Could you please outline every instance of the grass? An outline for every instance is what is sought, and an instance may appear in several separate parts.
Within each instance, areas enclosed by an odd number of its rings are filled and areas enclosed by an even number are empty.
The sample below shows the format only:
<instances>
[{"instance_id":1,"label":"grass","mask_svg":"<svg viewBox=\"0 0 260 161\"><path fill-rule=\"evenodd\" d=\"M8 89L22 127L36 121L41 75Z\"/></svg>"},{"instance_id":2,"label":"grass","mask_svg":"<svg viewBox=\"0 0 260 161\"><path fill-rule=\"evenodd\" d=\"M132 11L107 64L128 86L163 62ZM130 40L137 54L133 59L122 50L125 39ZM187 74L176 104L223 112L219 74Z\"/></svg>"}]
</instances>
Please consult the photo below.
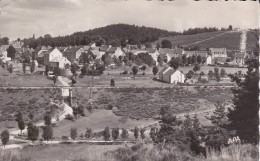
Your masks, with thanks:
<instances>
[{"instance_id":1,"label":"grass","mask_svg":"<svg viewBox=\"0 0 260 161\"><path fill-rule=\"evenodd\" d=\"M231 91L227 88L219 88L211 87L206 89L202 87L195 88L191 87L177 87L175 88L143 88L137 89L123 88L101 89L92 89L92 93L93 107L100 109L106 109L109 104L118 109L118 111L113 112L119 116L129 116L130 118L139 120L142 119L156 118L159 114L159 111L162 106L170 106L170 113L176 114L186 112L192 112L204 110L209 109L213 109L216 102L220 101L225 102L229 104L232 97ZM73 94L75 96L74 101L82 104L86 104L89 98L90 88L82 88L80 89L74 89Z\"/></svg>"},{"instance_id":2,"label":"grass","mask_svg":"<svg viewBox=\"0 0 260 161\"><path fill-rule=\"evenodd\" d=\"M145 75L142 75L143 72L141 71L138 72L135 79L134 79L132 74L123 75L119 75L125 70L128 71L129 74L131 71L130 67L119 67L115 69L107 69L105 70L103 75L94 77L93 82L94 86L99 87L109 87L110 85L110 80L113 79L115 80L115 86L120 87L173 87L177 85L172 84L156 81L152 79L155 77L152 73L152 68L148 68L145 72ZM86 76L83 78L78 78L77 81L77 86L91 86L92 84L92 77L90 76ZM245 68L237 68L219 67L220 70L220 68L224 68L227 74L233 74L239 71L241 69L242 73L246 73L247 69ZM214 70L215 67L204 65L206 66L201 66L201 70L196 73L199 73L203 71L207 75L209 70L215 71ZM189 70L192 70L194 66L192 65L188 67L180 67L179 70L183 72L185 74L189 72ZM217 84L223 83L227 83L225 82L221 82ZM160 66L159 71L162 69ZM158 74L155 76L158 77ZM232 82L227 82L230 83Z\"/></svg>"},{"instance_id":3,"label":"grass","mask_svg":"<svg viewBox=\"0 0 260 161\"><path fill-rule=\"evenodd\" d=\"M248 31L247 33L247 37L246 48L247 50L252 51L255 47L256 43L258 43L256 38L256 34L259 38L259 33L255 31Z\"/></svg>"},{"instance_id":4,"label":"grass","mask_svg":"<svg viewBox=\"0 0 260 161\"><path fill-rule=\"evenodd\" d=\"M136 126L143 126L149 124L154 123L154 120L150 119L146 119L138 120L128 118L126 122L124 123L121 122L121 117L116 115L110 110L95 110L90 114L88 113L86 117L80 117L74 121L64 120L57 125L54 129L54 137L56 138L60 138L63 136L70 136L70 129L75 126L78 130L78 135L82 134L81 133L85 134L86 128L90 128L94 131L100 131L105 129L105 127L113 128L117 127L131 129L129 128L133 128Z\"/></svg>"},{"instance_id":5,"label":"grass","mask_svg":"<svg viewBox=\"0 0 260 161\"><path fill-rule=\"evenodd\" d=\"M59 105L63 99L61 96L61 92L60 89L56 89L52 88L54 89L0 89L0 125L1 129L4 128L9 128L16 127L17 123L14 121L15 115L18 111L22 112L24 120L28 120L28 116L30 113L34 114L34 121L37 121L42 119L45 112L46 111L50 111L53 115L58 113L58 112L62 110L60 106Z\"/></svg>"},{"instance_id":6,"label":"grass","mask_svg":"<svg viewBox=\"0 0 260 161\"><path fill-rule=\"evenodd\" d=\"M18 64L14 63L10 63L13 64L14 69L13 73L10 74L7 70L1 67L0 68L0 86L3 87L35 87L49 86L53 86L53 81L45 76L41 74L45 69L36 67L36 68L33 74L29 71L29 67L27 67L26 74L23 73L22 68L22 64L20 63ZM57 85L63 85L59 82L57 82Z\"/></svg>"}]
</instances>

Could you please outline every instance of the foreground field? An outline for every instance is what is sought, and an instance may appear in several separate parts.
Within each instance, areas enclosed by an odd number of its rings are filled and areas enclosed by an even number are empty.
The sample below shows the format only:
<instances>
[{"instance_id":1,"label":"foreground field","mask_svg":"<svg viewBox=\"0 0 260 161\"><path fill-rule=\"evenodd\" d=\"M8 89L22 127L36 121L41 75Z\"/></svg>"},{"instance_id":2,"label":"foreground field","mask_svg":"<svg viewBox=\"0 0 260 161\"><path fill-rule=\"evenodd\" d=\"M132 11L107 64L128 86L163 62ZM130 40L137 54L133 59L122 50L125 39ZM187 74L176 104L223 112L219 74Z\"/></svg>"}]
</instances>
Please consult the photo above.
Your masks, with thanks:
<instances>
[{"instance_id":1,"label":"foreground field","mask_svg":"<svg viewBox=\"0 0 260 161\"><path fill-rule=\"evenodd\" d=\"M125 88L95 89L90 90L90 88L86 88L76 89L73 90L74 100L76 103L87 105L91 91L91 99L93 104L93 108L102 109L108 109L114 106L117 110L116 109L114 113L119 116L127 116L133 119L141 120L139 119L157 118L159 114L159 111L162 106L170 106L170 113L175 114L186 112L192 112L210 109L214 109L215 105L213 105L219 101L228 105L230 103L232 96L230 88L213 87L204 88L206 87L177 87L175 88L139 88L135 89Z\"/></svg>"},{"instance_id":2,"label":"foreground field","mask_svg":"<svg viewBox=\"0 0 260 161\"><path fill-rule=\"evenodd\" d=\"M188 153L175 148L176 147L170 147L160 150L156 147L151 144L137 144L134 149L131 144L126 146L122 145L87 145L71 144L69 145L48 145L44 146L28 147L21 150L12 150L0 151L0 160L14 160L25 161L91 161L120 161L125 160L148 161L152 160L155 161L170 160L175 159L179 161L221 161L257 161L259 156L258 151L258 147L256 146L245 144L247 145L235 145L227 147L222 148L220 153L213 150L208 151L206 158L199 156L194 156Z\"/></svg>"},{"instance_id":3,"label":"foreground field","mask_svg":"<svg viewBox=\"0 0 260 161\"><path fill-rule=\"evenodd\" d=\"M20 111L23 115L24 120L28 120L28 116L31 112L34 116L34 121L37 121L42 119L45 112L48 111L52 113L54 115L61 111L61 106L59 106L63 99L61 96L61 91L60 89L56 89L52 88L54 89L0 89L0 127L1 129L5 128L9 128L16 127L17 123L13 120L15 119L15 114Z\"/></svg>"}]
</instances>

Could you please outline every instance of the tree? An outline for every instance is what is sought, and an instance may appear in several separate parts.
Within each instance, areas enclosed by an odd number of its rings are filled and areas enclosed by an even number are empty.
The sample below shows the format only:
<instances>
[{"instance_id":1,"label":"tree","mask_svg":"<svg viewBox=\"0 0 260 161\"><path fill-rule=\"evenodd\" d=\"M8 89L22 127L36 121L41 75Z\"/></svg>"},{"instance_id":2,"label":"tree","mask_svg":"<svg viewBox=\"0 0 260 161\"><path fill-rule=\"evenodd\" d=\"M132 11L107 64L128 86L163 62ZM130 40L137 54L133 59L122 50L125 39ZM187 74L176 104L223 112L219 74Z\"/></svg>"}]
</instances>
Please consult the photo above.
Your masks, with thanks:
<instances>
[{"instance_id":1,"label":"tree","mask_svg":"<svg viewBox=\"0 0 260 161\"><path fill-rule=\"evenodd\" d=\"M180 64L179 60L173 57L170 61L169 64L169 66L175 69L176 70L179 68Z\"/></svg>"},{"instance_id":2,"label":"tree","mask_svg":"<svg viewBox=\"0 0 260 161\"><path fill-rule=\"evenodd\" d=\"M231 30L233 29L232 25L229 25L228 29Z\"/></svg>"},{"instance_id":3,"label":"tree","mask_svg":"<svg viewBox=\"0 0 260 161\"><path fill-rule=\"evenodd\" d=\"M49 66L47 64L45 67L45 75L48 75L49 70Z\"/></svg>"},{"instance_id":4,"label":"tree","mask_svg":"<svg viewBox=\"0 0 260 161\"><path fill-rule=\"evenodd\" d=\"M33 113L30 113L28 117L29 117L30 120L33 120L34 116Z\"/></svg>"},{"instance_id":5,"label":"tree","mask_svg":"<svg viewBox=\"0 0 260 161\"><path fill-rule=\"evenodd\" d=\"M71 138L73 141L77 138L78 132L77 133L77 128L71 128L70 130L70 134Z\"/></svg>"},{"instance_id":6,"label":"tree","mask_svg":"<svg viewBox=\"0 0 260 161\"><path fill-rule=\"evenodd\" d=\"M4 146L5 149L5 145L9 142L9 136L10 138L9 133L9 131L7 130L5 130L1 132L1 141Z\"/></svg>"},{"instance_id":7,"label":"tree","mask_svg":"<svg viewBox=\"0 0 260 161\"><path fill-rule=\"evenodd\" d=\"M200 74L200 76L204 76L206 74L202 71Z\"/></svg>"},{"instance_id":8,"label":"tree","mask_svg":"<svg viewBox=\"0 0 260 161\"><path fill-rule=\"evenodd\" d=\"M11 63L8 67L8 70L10 74L13 72L13 65Z\"/></svg>"},{"instance_id":9,"label":"tree","mask_svg":"<svg viewBox=\"0 0 260 161\"><path fill-rule=\"evenodd\" d=\"M127 129L122 128L124 129L122 129L121 138L123 139L127 139L129 135Z\"/></svg>"},{"instance_id":10,"label":"tree","mask_svg":"<svg viewBox=\"0 0 260 161\"><path fill-rule=\"evenodd\" d=\"M198 54L197 59L198 64L201 64L202 62L202 58L200 54L199 56Z\"/></svg>"},{"instance_id":11,"label":"tree","mask_svg":"<svg viewBox=\"0 0 260 161\"><path fill-rule=\"evenodd\" d=\"M112 130L112 136L114 140L117 140L119 135L119 128L115 128L113 129Z\"/></svg>"},{"instance_id":12,"label":"tree","mask_svg":"<svg viewBox=\"0 0 260 161\"><path fill-rule=\"evenodd\" d=\"M93 133L91 128L87 128L85 133L85 137L86 139L90 139L92 137Z\"/></svg>"},{"instance_id":13,"label":"tree","mask_svg":"<svg viewBox=\"0 0 260 161\"><path fill-rule=\"evenodd\" d=\"M133 71L134 76L135 78L135 76L138 72L138 67L137 66L133 66L132 69L132 73Z\"/></svg>"},{"instance_id":14,"label":"tree","mask_svg":"<svg viewBox=\"0 0 260 161\"><path fill-rule=\"evenodd\" d=\"M78 67L79 66L75 63L72 63L71 65L71 69L70 69L74 76L76 74Z\"/></svg>"},{"instance_id":15,"label":"tree","mask_svg":"<svg viewBox=\"0 0 260 161\"><path fill-rule=\"evenodd\" d=\"M226 72L224 68L221 68L220 73L221 77L224 77L226 74Z\"/></svg>"},{"instance_id":16,"label":"tree","mask_svg":"<svg viewBox=\"0 0 260 161\"><path fill-rule=\"evenodd\" d=\"M208 129L208 133L206 140L206 145L215 149L220 150L220 147L227 145L228 135L228 133L226 129L228 122L227 114L226 114L224 106L218 102L216 105L216 106L215 110L211 116L206 118L208 119L212 122L213 126Z\"/></svg>"},{"instance_id":17,"label":"tree","mask_svg":"<svg viewBox=\"0 0 260 161\"><path fill-rule=\"evenodd\" d=\"M156 138L158 133L158 128L154 127L153 126L150 130L149 135L153 141L154 142L156 142Z\"/></svg>"},{"instance_id":18,"label":"tree","mask_svg":"<svg viewBox=\"0 0 260 161\"><path fill-rule=\"evenodd\" d=\"M21 120L23 120L23 117L21 112L20 111L14 116L16 116L15 120L18 122Z\"/></svg>"},{"instance_id":19,"label":"tree","mask_svg":"<svg viewBox=\"0 0 260 161\"><path fill-rule=\"evenodd\" d=\"M219 68L214 68L214 74L218 83L220 80Z\"/></svg>"},{"instance_id":20,"label":"tree","mask_svg":"<svg viewBox=\"0 0 260 161\"><path fill-rule=\"evenodd\" d=\"M259 63L258 59L259 55L259 46L256 46L254 53L255 58L246 61L247 68L248 70L245 75L245 80L242 81L238 76L231 77L234 82L236 79L241 80L236 82L239 88L236 88L232 90L234 97L233 102L234 106L232 109L228 109L228 118L230 122L228 127L232 130L236 130L236 134L238 135L241 140L245 140L253 142L255 144L259 144L259 128L258 130L259 122L259 118L258 114L259 110L259 102L258 98L259 94Z\"/></svg>"},{"instance_id":21,"label":"tree","mask_svg":"<svg viewBox=\"0 0 260 161\"><path fill-rule=\"evenodd\" d=\"M157 58L157 63L158 61L159 66L162 66L163 62L163 59L161 55L160 54Z\"/></svg>"},{"instance_id":22,"label":"tree","mask_svg":"<svg viewBox=\"0 0 260 161\"><path fill-rule=\"evenodd\" d=\"M195 72L194 74L193 70L190 70L186 75L187 78L190 79L194 76Z\"/></svg>"},{"instance_id":23,"label":"tree","mask_svg":"<svg viewBox=\"0 0 260 161\"><path fill-rule=\"evenodd\" d=\"M25 122L23 120L19 120L18 122L18 126L21 131L21 136L22 134L22 130L26 129L25 128Z\"/></svg>"},{"instance_id":24,"label":"tree","mask_svg":"<svg viewBox=\"0 0 260 161\"><path fill-rule=\"evenodd\" d=\"M214 76L214 73L211 69L208 73L208 75L210 79Z\"/></svg>"},{"instance_id":25,"label":"tree","mask_svg":"<svg viewBox=\"0 0 260 161\"><path fill-rule=\"evenodd\" d=\"M166 39L162 40L161 44L161 48L172 48L172 45L170 41L168 40L164 40Z\"/></svg>"},{"instance_id":26,"label":"tree","mask_svg":"<svg viewBox=\"0 0 260 161\"><path fill-rule=\"evenodd\" d=\"M26 73L26 65L27 67L26 63L22 63L22 66L24 74Z\"/></svg>"},{"instance_id":27,"label":"tree","mask_svg":"<svg viewBox=\"0 0 260 161\"><path fill-rule=\"evenodd\" d=\"M85 116L85 107L83 105L79 105L77 109L78 109L78 114L82 116Z\"/></svg>"},{"instance_id":28,"label":"tree","mask_svg":"<svg viewBox=\"0 0 260 161\"><path fill-rule=\"evenodd\" d=\"M42 136L43 139L48 141L51 140L52 140L53 136L53 131L52 127L48 125L48 126L43 127L43 131Z\"/></svg>"},{"instance_id":29,"label":"tree","mask_svg":"<svg viewBox=\"0 0 260 161\"><path fill-rule=\"evenodd\" d=\"M10 57L12 61L13 59L14 61L16 51L14 47L11 45L10 45L7 50L7 57Z\"/></svg>"},{"instance_id":30,"label":"tree","mask_svg":"<svg viewBox=\"0 0 260 161\"><path fill-rule=\"evenodd\" d=\"M155 76L158 72L159 70L157 66L154 66L152 70L152 71L154 75Z\"/></svg>"},{"instance_id":31,"label":"tree","mask_svg":"<svg viewBox=\"0 0 260 161\"><path fill-rule=\"evenodd\" d=\"M50 114L47 114L47 112L44 116L44 122L46 126L52 125L51 124L51 118Z\"/></svg>"},{"instance_id":32,"label":"tree","mask_svg":"<svg viewBox=\"0 0 260 161\"><path fill-rule=\"evenodd\" d=\"M137 140L137 139L139 135L139 129L140 128L136 127L134 129L134 136L136 140Z\"/></svg>"},{"instance_id":33,"label":"tree","mask_svg":"<svg viewBox=\"0 0 260 161\"><path fill-rule=\"evenodd\" d=\"M29 123L27 129L28 136L28 140L30 140L34 143L38 138L39 134L39 130L37 126L36 126L31 123Z\"/></svg>"},{"instance_id":34,"label":"tree","mask_svg":"<svg viewBox=\"0 0 260 161\"><path fill-rule=\"evenodd\" d=\"M140 69L143 71L143 75L145 75L145 71L147 67L145 66L147 65L143 65Z\"/></svg>"},{"instance_id":35,"label":"tree","mask_svg":"<svg viewBox=\"0 0 260 161\"><path fill-rule=\"evenodd\" d=\"M188 65L192 64L192 57L188 57Z\"/></svg>"},{"instance_id":36,"label":"tree","mask_svg":"<svg viewBox=\"0 0 260 161\"><path fill-rule=\"evenodd\" d=\"M110 137L110 131L109 126L108 128L107 126L103 132L103 136L105 141L108 141Z\"/></svg>"},{"instance_id":37,"label":"tree","mask_svg":"<svg viewBox=\"0 0 260 161\"><path fill-rule=\"evenodd\" d=\"M196 63L193 68L193 70L195 73L200 70L200 65L197 63Z\"/></svg>"},{"instance_id":38,"label":"tree","mask_svg":"<svg viewBox=\"0 0 260 161\"><path fill-rule=\"evenodd\" d=\"M61 70L58 66L56 68L55 66L53 73L55 74L53 75L60 76L61 74Z\"/></svg>"},{"instance_id":39,"label":"tree","mask_svg":"<svg viewBox=\"0 0 260 161\"><path fill-rule=\"evenodd\" d=\"M35 70L35 61L32 61L30 68L31 73L33 73Z\"/></svg>"},{"instance_id":40,"label":"tree","mask_svg":"<svg viewBox=\"0 0 260 161\"><path fill-rule=\"evenodd\" d=\"M191 58L192 64L195 64L197 60L196 56L194 55L193 54Z\"/></svg>"},{"instance_id":41,"label":"tree","mask_svg":"<svg viewBox=\"0 0 260 161\"><path fill-rule=\"evenodd\" d=\"M110 86L113 87L115 86L115 81L116 80L112 79L110 81Z\"/></svg>"},{"instance_id":42,"label":"tree","mask_svg":"<svg viewBox=\"0 0 260 161\"><path fill-rule=\"evenodd\" d=\"M183 65L186 65L187 63L187 59L186 55L183 55L182 57L182 61Z\"/></svg>"},{"instance_id":43,"label":"tree","mask_svg":"<svg viewBox=\"0 0 260 161\"><path fill-rule=\"evenodd\" d=\"M146 129L145 128L141 128L140 133L140 137L141 135L142 141L145 137L145 133Z\"/></svg>"}]
</instances>

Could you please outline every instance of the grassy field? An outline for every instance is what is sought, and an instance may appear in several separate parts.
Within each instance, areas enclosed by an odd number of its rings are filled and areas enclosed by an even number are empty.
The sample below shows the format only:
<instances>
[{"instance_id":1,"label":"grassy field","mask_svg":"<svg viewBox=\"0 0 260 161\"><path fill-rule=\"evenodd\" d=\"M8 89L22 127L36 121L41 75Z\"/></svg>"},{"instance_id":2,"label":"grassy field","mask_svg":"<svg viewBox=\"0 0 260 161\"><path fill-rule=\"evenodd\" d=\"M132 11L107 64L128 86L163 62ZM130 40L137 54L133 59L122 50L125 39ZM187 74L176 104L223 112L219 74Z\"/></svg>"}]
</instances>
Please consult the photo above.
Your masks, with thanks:
<instances>
[{"instance_id":1,"label":"grassy field","mask_svg":"<svg viewBox=\"0 0 260 161\"><path fill-rule=\"evenodd\" d=\"M114 112L117 116L122 116L126 115L133 119L137 119L137 120L157 117L162 106L170 106L170 112L174 114L178 114L179 113L197 111L214 108L214 104L221 100L222 103L226 102L228 105L232 96L231 92L229 88L211 87L205 88L203 87L178 87L174 88L157 88L143 89L145 88L137 89L122 88L100 89L93 89L92 92L93 107L100 109L106 109L110 105L117 108L119 110ZM86 104L89 98L90 89L86 88L79 89L74 89L73 94L75 97L74 101L82 104Z\"/></svg>"},{"instance_id":2,"label":"grassy field","mask_svg":"<svg viewBox=\"0 0 260 161\"><path fill-rule=\"evenodd\" d=\"M160 82L152 79L155 77L152 72L152 68L148 68L145 72L145 75L143 75L143 71L139 71L135 77L135 80L133 75L132 74L120 75L123 71L128 71L128 73L132 72L130 67L119 67L115 69L113 69L107 68L104 72L104 74L100 76L96 76L93 78L93 82L94 86L102 87L106 87L110 86L110 80L113 79L115 80L115 84L116 86L125 87L173 87L176 85ZM77 86L91 86L92 82L92 77L90 76L86 76L83 78L78 78L77 81ZM238 68L218 67L219 69L224 68L227 74L233 74L239 71L239 70L243 72L241 73L246 73L247 69L248 68ZM209 70L215 71L214 70L215 67L211 66L208 66L204 65L206 66L201 66L201 70L196 73L199 73L203 71L207 75ZM194 66L190 65L192 66L186 67L180 67L179 70L186 74L191 70L192 70ZM159 67L159 72L162 68L163 67ZM158 74L155 76L158 77Z\"/></svg>"},{"instance_id":3,"label":"grassy field","mask_svg":"<svg viewBox=\"0 0 260 161\"><path fill-rule=\"evenodd\" d=\"M157 42L161 42L162 40L166 39L170 41L171 41L172 45L175 46L181 45L185 45L199 41L209 38L216 36L225 32L222 31L218 31L214 32L211 32L198 34L192 35L178 35L171 37L167 37L159 38L159 40L154 43L157 44Z\"/></svg>"},{"instance_id":4,"label":"grassy field","mask_svg":"<svg viewBox=\"0 0 260 161\"><path fill-rule=\"evenodd\" d=\"M31 113L35 114L34 115L34 121L37 121L42 119L45 112L45 111L49 111L53 114L55 114L61 110L62 110L60 106L59 105L61 102L63 98L61 97L61 93L60 89L0 89L0 128L10 128L15 127L18 125L17 124L14 120L15 116L14 115L19 111L21 111L23 115L24 119L28 120L28 115Z\"/></svg>"},{"instance_id":5,"label":"grassy field","mask_svg":"<svg viewBox=\"0 0 260 161\"><path fill-rule=\"evenodd\" d=\"M258 43L256 38L256 34L259 38L259 33L254 31L248 31L247 34L247 36L246 49L252 51L255 47L256 43Z\"/></svg>"},{"instance_id":6,"label":"grassy field","mask_svg":"<svg viewBox=\"0 0 260 161\"><path fill-rule=\"evenodd\" d=\"M22 87L47 86L53 86L53 80L49 79L45 76L41 74L44 70L44 68L40 68L36 67L35 71L32 73L28 70L30 70L28 66L26 69L26 74L23 73L22 69L22 65L20 62L19 64L15 63L10 63L13 64L14 69L13 73L10 74L7 70L1 67L0 68L0 87ZM57 82L57 85L63 85L59 82Z\"/></svg>"},{"instance_id":7,"label":"grassy field","mask_svg":"<svg viewBox=\"0 0 260 161\"><path fill-rule=\"evenodd\" d=\"M154 120L150 119L146 119L138 120L127 118L125 123L122 122L122 117L116 115L110 110L95 110L91 113L84 112L88 115L85 117L80 117L74 121L64 120L59 123L58 123L56 127L54 127L54 137L56 138L60 138L63 136L70 136L70 129L75 126L78 130L78 132L79 136L82 132L84 134L86 130L86 128L90 128L94 131L101 131L105 129L105 127L114 128L118 127L121 128L125 128L130 129L135 127L136 126L143 126L145 125L154 123Z\"/></svg>"}]
</instances>

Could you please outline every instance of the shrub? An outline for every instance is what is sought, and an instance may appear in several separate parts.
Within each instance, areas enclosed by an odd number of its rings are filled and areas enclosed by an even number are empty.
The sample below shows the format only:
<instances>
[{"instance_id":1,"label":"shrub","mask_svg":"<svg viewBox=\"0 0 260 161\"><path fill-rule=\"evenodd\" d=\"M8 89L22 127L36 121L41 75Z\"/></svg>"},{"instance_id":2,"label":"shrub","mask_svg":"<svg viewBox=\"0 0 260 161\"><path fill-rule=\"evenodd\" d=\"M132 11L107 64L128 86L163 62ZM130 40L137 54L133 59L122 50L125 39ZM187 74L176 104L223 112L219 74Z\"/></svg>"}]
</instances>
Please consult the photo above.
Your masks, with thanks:
<instances>
[{"instance_id":1,"label":"shrub","mask_svg":"<svg viewBox=\"0 0 260 161\"><path fill-rule=\"evenodd\" d=\"M65 119L69 120L74 121L74 117L70 114L67 114L65 117Z\"/></svg>"},{"instance_id":2,"label":"shrub","mask_svg":"<svg viewBox=\"0 0 260 161\"><path fill-rule=\"evenodd\" d=\"M62 138L60 139L65 140L69 140L68 136L62 136Z\"/></svg>"}]
</instances>

